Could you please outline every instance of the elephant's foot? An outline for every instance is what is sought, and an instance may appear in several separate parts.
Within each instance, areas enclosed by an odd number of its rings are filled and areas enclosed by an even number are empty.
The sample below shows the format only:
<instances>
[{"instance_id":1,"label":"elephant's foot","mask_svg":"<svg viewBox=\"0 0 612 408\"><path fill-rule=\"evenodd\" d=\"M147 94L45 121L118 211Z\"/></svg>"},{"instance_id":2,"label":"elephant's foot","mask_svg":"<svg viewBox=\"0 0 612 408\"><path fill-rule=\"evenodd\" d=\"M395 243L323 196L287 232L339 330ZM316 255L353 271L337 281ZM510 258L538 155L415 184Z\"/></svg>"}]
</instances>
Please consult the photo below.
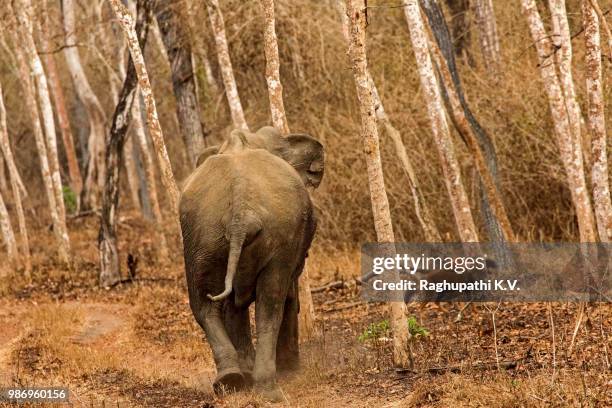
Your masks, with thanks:
<instances>
[{"instance_id":1,"label":"elephant's foot","mask_svg":"<svg viewBox=\"0 0 612 408\"><path fill-rule=\"evenodd\" d=\"M271 402L281 402L285 401L285 397L281 389L278 385L274 384L269 386L255 386L255 392L261 394L263 398Z\"/></svg>"},{"instance_id":2,"label":"elephant's foot","mask_svg":"<svg viewBox=\"0 0 612 408\"><path fill-rule=\"evenodd\" d=\"M225 392L233 392L245 388L246 384L246 380L240 369L236 368L229 368L221 370L218 374L213 384L213 388L216 394L222 394Z\"/></svg>"}]
</instances>

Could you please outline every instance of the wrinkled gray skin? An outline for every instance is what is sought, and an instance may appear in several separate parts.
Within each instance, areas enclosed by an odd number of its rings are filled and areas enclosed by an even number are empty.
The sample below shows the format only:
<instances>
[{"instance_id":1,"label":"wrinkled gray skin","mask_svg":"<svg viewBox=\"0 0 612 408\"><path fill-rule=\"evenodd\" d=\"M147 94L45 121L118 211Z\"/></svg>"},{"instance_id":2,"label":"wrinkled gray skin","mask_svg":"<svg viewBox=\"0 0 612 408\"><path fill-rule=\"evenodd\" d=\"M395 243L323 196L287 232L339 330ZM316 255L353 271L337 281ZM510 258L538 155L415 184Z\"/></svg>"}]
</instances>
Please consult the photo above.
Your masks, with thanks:
<instances>
[{"instance_id":1,"label":"wrinkled gray skin","mask_svg":"<svg viewBox=\"0 0 612 408\"><path fill-rule=\"evenodd\" d=\"M254 133L234 131L223 145L206 149L198 160L198 167L185 182L180 201L180 218L184 243L184 256L191 309L197 321L204 330L213 352L218 374L214 383L215 390L241 388L253 382L257 390L273 401L282 400L282 393L276 383L276 369L294 369L299 363L297 314L299 309L297 279L301 273L316 227L312 204L307 187L318 187L323 175L323 146L309 135L290 135L284 138L274 128L265 127ZM257 351L252 343L248 309L252 302L256 302Z\"/></svg>"}]
</instances>

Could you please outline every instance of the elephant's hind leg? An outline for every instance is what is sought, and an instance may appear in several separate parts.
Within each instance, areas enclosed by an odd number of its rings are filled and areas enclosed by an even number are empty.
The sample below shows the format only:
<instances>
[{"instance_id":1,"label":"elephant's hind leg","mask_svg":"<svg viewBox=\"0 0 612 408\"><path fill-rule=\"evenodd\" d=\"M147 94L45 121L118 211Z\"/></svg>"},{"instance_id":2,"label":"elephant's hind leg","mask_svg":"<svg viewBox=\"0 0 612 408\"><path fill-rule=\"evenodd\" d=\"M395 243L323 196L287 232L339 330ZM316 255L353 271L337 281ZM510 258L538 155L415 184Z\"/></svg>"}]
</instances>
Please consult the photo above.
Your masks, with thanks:
<instances>
[{"instance_id":1,"label":"elephant's hind leg","mask_svg":"<svg viewBox=\"0 0 612 408\"><path fill-rule=\"evenodd\" d=\"M250 320L248 307L237 307L233 301L229 299L226 303L224 311L224 321L227 332L238 354L240 368L248 385L252 384L253 380L252 374L255 357L255 351L252 340Z\"/></svg>"},{"instance_id":2,"label":"elephant's hind leg","mask_svg":"<svg viewBox=\"0 0 612 408\"><path fill-rule=\"evenodd\" d=\"M276 363L278 371L291 371L299 368L298 319L299 305L297 277L293 283L292 288L290 289L285 302L283 317L276 350Z\"/></svg>"},{"instance_id":3,"label":"elephant's hind leg","mask_svg":"<svg viewBox=\"0 0 612 408\"><path fill-rule=\"evenodd\" d=\"M231 391L240 389L245 386L245 379L240 368L238 354L227 333L223 323L221 314L222 302L212 302L206 298L195 314L196 320L203 327L212 350L218 373L213 385L215 392L220 393L224 391Z\"/></svg>"}]
</instances>

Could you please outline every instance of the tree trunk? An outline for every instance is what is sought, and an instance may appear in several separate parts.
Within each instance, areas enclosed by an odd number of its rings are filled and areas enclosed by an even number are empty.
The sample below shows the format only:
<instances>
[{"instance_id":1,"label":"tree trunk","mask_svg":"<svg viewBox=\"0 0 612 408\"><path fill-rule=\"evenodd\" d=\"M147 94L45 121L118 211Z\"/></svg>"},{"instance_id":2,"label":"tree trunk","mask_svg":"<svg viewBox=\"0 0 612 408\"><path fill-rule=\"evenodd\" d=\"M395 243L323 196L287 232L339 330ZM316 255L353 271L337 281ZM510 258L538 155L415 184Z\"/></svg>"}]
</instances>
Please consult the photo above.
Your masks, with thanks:
<instances>
[{"instance_id":1,"label":"tree trunk","mask_svg":"<svg viewBox=\"0 0 612 408\"><path fill-rule=\"evenodd\" d=\"M10 145L8 134L7 119L6 110L4 104L3 93L1 83L0 86L0 148L3 158L7 165L14 203L17 214L20 233L22 252L24 260L25 270L25 275L27 279L31 279L31 258L27 228L22 202L22 192L19 186L18 180L20 180L19 174L15 162Z\"/></svg>"},{"instance_id":2,"label":"tree trunk","mask_svg":"<svg viewBox=\"0 0 612 408\"><path fill-rule=\"evenodd\" d=\"M87 208L93 208L97 206L99 190L104 182L104 149L106 116L100 102L90 86L80 60L75 32L76 28L74 12L74 0L62 0L63 22L66 46L63 51L76 93L86 110L89 122L88 155L88 161L83 190L82 205Z\"/></svg>"},{"instance_id":3,"label":"tree trunk","mask_svg":"<svg viewBox=\"0 0 612 408\"><path fill-rule=\"evenodd\" d=\"M142 111L140 103L135 103L133 107L133 118L139 117L134 122L134 126L136 142L139 149L140 157L143 164L144 173L142 178L145 182L143 187L141 187L141 200L146 214L146 210L149 206L150 217L154 222L157 228L161 229L163 222L158 196L155 174L155 163L147 139L142 119ZM160 242L162 247L166 247L165 240L162 234L159 238L164 240Z\"/></svg>"},{"instance_id":4,"label":"tree trunk","mask_svg":"<svg viewBox=\"0 0 612 408\"><path fill-rule=\"evenodd\" d=\"M46 80L42 66L34 44L29 16L25 15L26 10L30 9L31 5L20 2L12 9L20 29L11 31L14 44L20 44L15 49L25 96L25 103L29 112L41 164L41 170L49 204L54 233L58 242L58 251L61 261L65 263L70 263L70 243L65 221L65 213L57 155L54 124ZM39 115L35 84L37 88L41 103L40 107L48 137L46 145ZM55 157L53 158L52 150L54 150Z\"/></svg>"},{"instance_id":5,"label":"tree trunk","mask_svg":"<svg viewBox=\"0 0 612 408\"><path fill-rule=\"evenodd\" d=\"M424 199L412 165L407 154L406 148L399 131L394 127L386 113L376 85L368 69L367 75L374 100L376 117L380 125L384 126L386 132L393 142L397 154L403 169L409 181L409 186L414 202L415 212L422 229L427 242L442 242L441 236L434 221L430 211ZM347 46L351 46L349 31L349 23L344 2L344 0L336 0L335 3L342 22L342 27Z\"/></svg>"},{"instance_id":6,"label":"tree trunk","mask_svg":"<svg viewBox=\"0 0 612 408\"><path fill-rule=\"evenodd\" d=\"M186 22L182 21L177 5L173 5L171 0L160 0L157 5L156 16L170 63L173 88L176 99L176 106L179 125L192 167L195 168L197 159L204 146L204 133L200 116L200 109L197 97L196 86L192 61L192 52L190 40L186 26Z\"/></svg>"},{"instance_id":7,"label":"tree trunk","mask_svg":"<svg viewBox=\"0 0 612 408\"><path fill-rule=\"evenodd\" d=\"M534 0L521 0L522 8L528 23L538 56L540 73L548 98L561 158L568 180L568 184L576 211L581 242L595 242L596 238L592 210L586 182L579 144L573 136L567 112L567 106L557 74L553 57L554 53L553 48L545 29Z\"/></svg>"},{"instance_id":8,"label":"tree trunk","mask_svg":"<svg viewBox=\"0 0 612 408\"><path fill-rule=\"evenodd\" d=\"M469 16L470 4L470 0L445 0L450 10L451 14L452 39L454 48L454 52L458 59L463 59L472 66L474 65L473 57L470 52L471 40L470 21Z\"/></svg>"},{"instance_id":9,"label":"tree trunk","mask_svg":"<svg viewBox=\"0 0 612 408\"><path fill-rule=\"evenodd\" d=\"M478 29L478 35L485 66L488 72L492 75L496 75L500 64L500 48L496 20L494 12L492 0L474 0L474 9L476 20L476 25Z\"/></svg>"},{"instance_id":10,"label":"tree trunk","mask_svg":"<svg viewBox=\"0 0 612 408\"><path fill-rule=\"evenodd\" d=\"M117 247L116 226L117 209L119 200L120 171L123 152L123 147L131 119L132 105L137 97L137 88L138 80L135 65L130 57L124 82L115 111L106 150L106 181L102 197L102 210L100 231L99 235L100 267L99 281L101 286L106 287L112 286L121 280L120 265ZM137 0L137 20L134 33L136 40L136 46L144 50L151 15L150 10L151 0ZM130 29L133 21L127 10L124 11L130 19Z\"/></svg>"},{"instance_id":11,"label":"tree trunk","mask_svg":"<svg viewBox=\"0 0 612 408\"><path fill-rule=\"evenodd\" d=\"M45 187L53 229L58 245L58 253L62 262L68 263L70 259L70 251L69 242L66 235L62 233L61 223L57 206L53 184L49 168L49 164L44 137L38 113L35 90L32 81L27 63L20 47L16 47L16 57L20 73L22 85L24 92L24 102L30 116L30 120L39 156L42 179ZM13 36L13 40L15 44L22 44L15 31L10 31Z\"/></svg>"},{"instance_id":12,"label":"tree trunk","mask_svg":"<svg viewBox=\"0 0 612 408\"><path fill-rule=\"evenodd\" d=\"M170 199L173 214L178 214L179 191L176 184L168 154L166 148L161 127L159 121L152 89L149 79L143 55L138 42L138 36L134 29L133 18L127 9L121 4L120 0L109 0L112 7L124 31L131 56L135 66L142 95L143 95L147 113L147 124L157 155L162 177L162 181ZM175 218L178 226L178 217Z\"/></svg>"},{"instance_id":13,"label":"tree trunk","mask_svg":"<svg viewBox=\"0 0 612 408\"><path fill-rule=\"evenodd\" d=\"M282 134L288 134L289 130L284 107L282 92L282 84L280 78L280 66L277 39L275 28L275 19L274 0L259 0L264 13L265 18L264 29L264 49L266 61L266 79L270 104L272 123Z\"/></svg>"},{"instance_id":14,"label":"tree trunk","mask_svg":"<svg viewBox=\"0 0 612 408\"><path fill-rule=\"evenodd\" d=\"M6 177L5 166L4 160L2 156L0 156L0 192L6 192L8 188L7 179Z\"/></svg>"},{"instance_id":15,"label":"tree trunk","mask_svg":"<svg viewBox=\"0 0 612 408\"><path fill-rule=\"evenodd\" d=\"M18 257L18 252L14 234L10 221L8 212L6 207L1 192L0 195L0 230L2 234L8 256L10 262L16 262Z\"/></svg>"},{"instance_id":16,"label":"tree trunk","mask_svg":"<svg viewBox=\"0 0 612 408\"><path fill-rule=\"evenodd\" d=\"M217 56L224 84L226 94L234 126L241 129L248 130L248 126L245 119L243 110L235 80L226 36L224 23L218 0L208 0L206 3L211 25L214 35L216 46Z\"/></svg>"},{"instance_id":17,"label":"tree trunk","mask_svg":"<svg viewBox=\"0 0 612 408\"><path fill-rule=\"evenodd\" d=\"M591 135L592 149L592 178L594 205L597 227L601 242L610 242L612 238L612 205L610 197L609 181L606 145L607 141L605 118L603 83L602 79L601 44L599 18L591 4L591 0L582 0L582 11L585 30L586 56L586 87L588 99L588 124Z\"/></svg>"},{"instance_id":18,"label":"tree trunk","mask_svg":"<svg viewBox=\"0 0 612 408\"><path fill-rule=\"evenodd\" d=\"M559 77L565 100L571 132L574 139L575 146L580 149L580 154L579 159L586 162L588 168L590 161L590 146L589 133L581 131L582 121L582 114L577 99L572 72L572 56L571 35L566 12L565 0L549 0L549 6L552 18L552 22L553 32L551 38L556 50L555 54L555 58L559 73ZM581 162L580 167L584 167Z\"/></svg>"},{"instance_id":19,"label":"tree trunk","mask_svg":"<svg viewBox=\"0 0 612 408\"><path fill-rule=\"evenodd\" d=\"M54 192L60 220L61 233L65 236L65 240L69 242L65 222L65 207L63 199L63 190L59 165L54 117L48 85L42 62L39 58L33 36L32 18L29 14L32 8L31 0L18 0L14 9L20 28L20 36L23 42L22 46L26 53L29 65L37 90L39 101L40 112L42 116L47 145L47 149Z\"/></svg>"},{"instance_id":20,"label":"tree trunk","mask_svg":"<svg viewBox=\"0 0 612 408\"><path fill-rule=\"evenodd\" d=\"M65 152L70 180L70 185L77 198L77 212L80 205L80 201L83 183L77 159L73 136L71 128L63 91L55 63L54 54L47 52L44 57L48 75L49 84L52 91L53 101L55 106ZM49 35L48 24L48 17L46 7L46 0L42 1L40 40L42 46L46 51L50 48L48 39Z\"/></svg>"},{"instance_id":21,"label":"tree trunk","mask_svg":"<svg viewBox=\"0 0 612 408\"><path fill-rule=\"evenodd\" d=\"M394 243L394 235L389 206L385 187L380 155L378 131L376 125L374 100L368 77L366 50L366 24L365 5L363 0L346 0L346 7L348 12L351 42L349 50L356 85L360 108L364 148L374 223L378 242L390 244L389 252L395 253ZM406 305L402 302L393 302L390 306L391 322L394 334L393 339L393 360L395 365L399 367L405 367L411 364L408 346L410 333L409 333L406 315Z\"/></svg>"},{"instance_id":22,"label":"tree trunk","mask_svg":"<svg viewBox=\"0 0 612 408\"><path fill-rule=\"evenodd\" d=\"M409 28L412 43L429 116L435 141L440 155L444 176L460 238L462 242L478 242L478 237L467 196L462 182L459 164L456 158L442 102L439 85L433 69L432 63L428 48L426 32L420 12L418 0L406 0L404 9Z\"/></svg>"}]
</instances>

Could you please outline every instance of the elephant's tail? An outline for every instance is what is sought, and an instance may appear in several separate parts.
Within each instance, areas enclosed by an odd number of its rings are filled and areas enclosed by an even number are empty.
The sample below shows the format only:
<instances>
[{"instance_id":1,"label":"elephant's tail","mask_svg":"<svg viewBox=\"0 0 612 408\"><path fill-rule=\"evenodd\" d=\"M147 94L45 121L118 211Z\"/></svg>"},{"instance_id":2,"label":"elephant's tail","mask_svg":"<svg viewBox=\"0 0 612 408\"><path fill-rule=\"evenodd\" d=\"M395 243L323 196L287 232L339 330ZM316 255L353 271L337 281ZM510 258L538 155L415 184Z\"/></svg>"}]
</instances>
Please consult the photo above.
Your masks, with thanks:
<instances>
[{"instance_id":1,"label":"elephant's tail","mask_svg":"<svg viewBox=\"0 0 612 408\"><path fill-rule=\"evenodd\" d=\"M208 294L208 298L213 301L219 301L228 297L232 293L233 282L237 269L243 246L251 242L254 238L261 230L261 223L258 217L250 211L242 211L238 210L233 214L231 223L228 230L229 240L229 248L228 261L225 279L225 287L223 292L215 296Z\"/></svg>"}]
</instances>

